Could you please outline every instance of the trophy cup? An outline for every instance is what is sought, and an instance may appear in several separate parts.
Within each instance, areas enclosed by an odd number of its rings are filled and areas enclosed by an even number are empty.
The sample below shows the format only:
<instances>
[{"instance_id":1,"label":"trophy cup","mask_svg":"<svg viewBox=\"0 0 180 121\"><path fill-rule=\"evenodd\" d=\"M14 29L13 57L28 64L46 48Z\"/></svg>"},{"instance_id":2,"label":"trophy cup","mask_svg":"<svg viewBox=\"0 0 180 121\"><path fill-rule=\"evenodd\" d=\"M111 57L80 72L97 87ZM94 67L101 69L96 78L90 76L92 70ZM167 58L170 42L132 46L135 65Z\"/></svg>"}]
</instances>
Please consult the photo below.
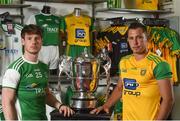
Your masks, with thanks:
<instances>
[{"instance_id":1,"label":"trophy cup","mask_svg":"<svg viewBox=\"0 0 180 121\"><path fill-rule=\"evenodd\" d=\"M72 98L71 97L72 104L71 102L71 107L77 109L82 109L80 110L86 109L91 109L95 108L96 104L96 98L93 94L93 92L95 92L97 88L99 77L99 73L100 63L99 59L94 58L91 54L88 53L86 49L85 49L81 56L74 59L72 66L72 68L73 78L72 76L74 94Z\"/></svg>"},{"instance_id":2,"label":"trophy cup","mask_svg":"<svg viewBox=\"0 0 180 121\"><path fill-rule=\"evenodd\" d=\"M96 107L97 101L96 96L95 98L94 93L97 89L98 83L99 83L100 73L100 67L103 67L105 71L107 85L106 92L106 98L104 99L107 99L109 94L110 78L110 74L111 60L108 55L108 54L105 49L99 54L97 58L96 58L86 51L88 50L86 48L83 53L78 57L74 59L68 56L64 56L64 55L60 57L59 72L59 77L60 77L62 72L66 74L68 78L69 78L72 80L72 84L71 86L73 91L73 95L71 98L70 102L70 106L76 110L81 111L87 111L91 110ZM57 85L60 85L60 81L59 84Z\"/></svg>"}]
</instances>

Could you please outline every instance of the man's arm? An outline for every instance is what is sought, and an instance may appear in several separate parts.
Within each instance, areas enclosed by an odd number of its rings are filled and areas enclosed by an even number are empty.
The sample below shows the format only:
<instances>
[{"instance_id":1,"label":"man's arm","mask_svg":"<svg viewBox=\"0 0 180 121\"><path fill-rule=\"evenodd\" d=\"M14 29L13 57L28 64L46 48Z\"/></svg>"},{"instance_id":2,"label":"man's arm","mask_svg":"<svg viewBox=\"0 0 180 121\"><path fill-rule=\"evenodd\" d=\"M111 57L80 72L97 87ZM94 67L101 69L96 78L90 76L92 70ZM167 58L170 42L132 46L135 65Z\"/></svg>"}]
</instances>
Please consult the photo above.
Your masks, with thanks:
<instances>
[{"instance_id":1,"label":"man's arm","mask_svg":"<svg viewBox=\"0 0 180 121\"><path fill-rule=\"evenodd\" d=\"M115 88L112 93L110 97L104 105L105 107L109 108L114 105L117 101L119 99L122 97L122 81L120 78L117 85Z\"/></svg>"},{"instance_id":2,"label":"man's arm","mask_svg":"<svg viewBox=\"0 0 180 121\"><path fill-rule=\"evenodd\" d=\"M18 120L16 108L15 110L16 93L16 90L11 88L4 88L6 87L2 88L2 106L5 119L6 120Z\"/></svg>"},{"instance_id":3,"label":"man's arm","mask_svg":"<svg viewBox=\"0 0 180 121\"><path fill-rule=\"evenodd\" d=\"M46 104L48 104L48 105L57 109L58 109L61 114L63 113L64 116L68 116L68 117L73 114L74 114L74 111L70 108L67 106L66 106L58 101L52 94L49 89L48 87L46 90L47 97L46 95Z\"/></svg>"},{"instance_id":4,"label":"man's arm","mask_svg":"<svg viewBox=\"0 0 180 121\"><path fill-rule=\"evenodd\" d=\"M91 114L95 114L93 113L97 114L101 111L103 110L107 113L109 113L109 108L114 105L117 101L119 99L122 97L122 90L123 88L122 81L123 80L119 79L117 86L116 86L111 95L110 98L108 98L107 102L102 106L99 107L95 109L90 112Z\"/></svg>"},{"instance_id":5,"label":"man's arm","mask_svg":"<svg viewBox=\"0 0 180 121\"><path fill-rule=\"evenodd\" d=\"M162 80L158 80L158 84L159 86L160 92L162 99L160 106L160 108L157 118L157 120L163 120L167 119L172 109L172 107L174 103L174 96L172 88L171 80L169 79L164 79Z\"/></svg>"},{"instance_id":6,"label":"man's arm","mask_svg":"<svg viewBox=\"0 0 180 121\"><path fill-rule=\"evenodd\" d=\"M48 104L48 105L57 109L58 109L61 104L52 94L49 89L48 87L46 90L47 97L46 95L46 104Z\"/></svg>"}]
</instances>

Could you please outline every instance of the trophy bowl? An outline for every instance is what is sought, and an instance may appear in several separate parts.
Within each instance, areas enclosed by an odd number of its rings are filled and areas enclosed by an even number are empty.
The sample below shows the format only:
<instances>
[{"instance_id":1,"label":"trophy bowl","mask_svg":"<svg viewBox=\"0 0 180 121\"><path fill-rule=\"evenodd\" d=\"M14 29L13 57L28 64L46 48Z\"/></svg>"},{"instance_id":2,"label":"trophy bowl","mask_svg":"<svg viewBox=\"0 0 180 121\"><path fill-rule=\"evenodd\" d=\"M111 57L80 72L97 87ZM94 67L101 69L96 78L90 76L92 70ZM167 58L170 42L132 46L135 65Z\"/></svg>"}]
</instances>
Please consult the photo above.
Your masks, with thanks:
<instances>
[{"instance_id":1,"label":"trophy bowl","mask_svg":"<svg viewBox=\"0 0 180 121\"><path fill-rule=\"evenodd\" d=\"M93 96L93 92L95 92L97 88L99 77L99 75L100 61L92 56L90 56L86 54L83 55L74 59L72 66L72 71L73 75L72 79L73 85L74 94L72 98L72 102L71 105L73 108L82 109L91 108L95 108L96 104L96 99L94 95Z\"/></svg>"}]
</instances>

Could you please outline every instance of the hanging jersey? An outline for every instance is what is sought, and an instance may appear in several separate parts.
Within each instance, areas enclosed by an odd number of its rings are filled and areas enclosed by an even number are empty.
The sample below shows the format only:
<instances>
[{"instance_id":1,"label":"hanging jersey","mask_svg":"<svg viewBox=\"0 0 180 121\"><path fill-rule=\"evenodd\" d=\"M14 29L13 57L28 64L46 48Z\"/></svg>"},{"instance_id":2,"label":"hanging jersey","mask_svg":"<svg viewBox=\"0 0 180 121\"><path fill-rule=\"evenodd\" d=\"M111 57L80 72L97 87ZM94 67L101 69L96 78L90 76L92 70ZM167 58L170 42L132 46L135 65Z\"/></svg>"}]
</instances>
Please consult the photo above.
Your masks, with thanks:
<instances>
[{"instance_id":1,"label":"hanging jersey","mask_svg":"<svg viewBox=\"0 0 180 121\"><path fill-rule=\"evenodd\" d=\"M20 57L20 58L13 62L9 67L4 76L2 86L4 88L8 88L15 89L17 93L16 108L18 115L19 120L45 120L47 119L46 114L45 104L46 104L45 100L46 94L46 90L48 82L48 66L40 61L34 62L27 61L24 57Z\"/></svg>"},{"instance_id":2,"label":"hanging jersey","mask_svg":"<svg viewBox=\"0 0 180 121\"><path fill-rule=\"evenodd\" d=\"M50 14L45 14L42 13L38 14L34 16L34 15L30 17L29 22L28 20L27 24L36 24L40 26L42 28L43 32L43 46L47 46L51 45L58 46L60 43L60 17Z\"/></svg>"},{"instance_id":3,"label":"hanging jersey","mask_svg":"<svg viewBox=\"0 0 180 121\"><path fill-rule=\"evenodd\" d=\"M158 10L158 0L135 0L136 3L135 4L137 9L150 10Z\"/></svg>"},{"instance_id":4,"label":"hanging jersey","mask_svg":"<svg viewBox=\"0 0 180 121\"><path fill-rule=\"evenodd\" d=\"M14 24L14 32L16 33L12 34L8 34L7 25L5 24L1 24L0 26L1 33L0 44L1 42L0 57L1 55L0 59L1 63L0 64L1 66L0 75L1 73L0 78L0 83L2 80L2 76L3 76L5 71L10 63L11 63L22 55L22 51L21 36L21 31L23 27L24 26L22 26L18 24Z\"/></svg>"},{"instance_id":5,"label":"hanging jersey","mask_svg":"<svg viewBox=\"0 0 180 121\"><path fill-rule=\"evenodd\" d=\"M88 46L90 46L91 42L90 41L91 36L90 35L90 31L94 29L93 25L92 20L89 16L82 15L78 17L72 14L68 15L64 18L64 19L62 23L62 27L61 25L62 30L66 31L67 33L67 43L70 45Z\"/></svg>"},{"instance_id":6,"label":"hanging jersey","mask_svg":"<svg viewBox=\"0 0 180 121\"><path fill-rule=\"evenodd\" d=\"M178 78L177 63L176 65L178 55L180 55L180 45L177 33L173 30L167 27L157 27L153 26L155 27L148 27L148 32L151 36L151 37L148 43L148 48L151 52L158 53L156 54L164 58L170 65L173 73L173 77L172 80L174 83L174 84L178 82Z\"/></svg>"},{"instance_id":7,"label":"hanging jersey","mask_svg":"<svg viewBox=\"0 0 180 121\"><path fill-rule=\"evenodd\" d=\"M123 86L123 93L122 97L123 103L123 120L155 120L156 117L159 110L161 97L159 91L158 80L164 79L167 78L172 78L172 73L169 64L166 62L160 57L156 55L151 52L149 52L145 58L139 61L136 61L134 56L132 55L127 56L123 57L120 63L120 77L122 78Z\"/></svg>"},{"instance_id":8,"label":"hanging jersey","mask_svg":"<svg viewBox=\"0 0 180 121\"><path fill-rule=\"evenodd\" d=\"M127 38L127 34L128 26L119 26L115 27L111 27L113 31L107 32L105 36L106 36L109 41L111 41L112 45L112 51L109 56L110 56L110 57L112 61L111 68L110 72L111 70L111 75L113 76L118 74L118 66L121 58L132 53L132 52L128 43Z\"/></svg>"}]
</instances>

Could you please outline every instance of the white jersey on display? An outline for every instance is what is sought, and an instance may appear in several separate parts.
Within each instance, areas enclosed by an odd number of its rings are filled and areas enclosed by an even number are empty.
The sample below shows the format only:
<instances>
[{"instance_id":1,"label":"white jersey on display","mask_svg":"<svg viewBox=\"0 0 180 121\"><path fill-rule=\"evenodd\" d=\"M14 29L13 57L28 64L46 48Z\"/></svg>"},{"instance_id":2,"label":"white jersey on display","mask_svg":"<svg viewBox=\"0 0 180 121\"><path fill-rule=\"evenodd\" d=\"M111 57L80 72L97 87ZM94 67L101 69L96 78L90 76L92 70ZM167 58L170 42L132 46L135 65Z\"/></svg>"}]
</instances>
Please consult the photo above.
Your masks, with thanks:
<instances>
[{"instance_id":1,"label":"white jersey on display","mask_svg":"<svg viewBox=\"0 0 180 121\"><path fill-rule=\"evenodd\" d=\"M14 33L15 34L8 34L8 32L7 25L5 24L1 24L0 27L0 68L1 66L0 73L0 83L1 85L3 74L4 76L4 73L10 63L11 63L15 60L22 56L22 52L21 35L21 31L23 27L24 26L18 25L20 24L15 24L13 25Z\"/></svg>"}]
</instances>

